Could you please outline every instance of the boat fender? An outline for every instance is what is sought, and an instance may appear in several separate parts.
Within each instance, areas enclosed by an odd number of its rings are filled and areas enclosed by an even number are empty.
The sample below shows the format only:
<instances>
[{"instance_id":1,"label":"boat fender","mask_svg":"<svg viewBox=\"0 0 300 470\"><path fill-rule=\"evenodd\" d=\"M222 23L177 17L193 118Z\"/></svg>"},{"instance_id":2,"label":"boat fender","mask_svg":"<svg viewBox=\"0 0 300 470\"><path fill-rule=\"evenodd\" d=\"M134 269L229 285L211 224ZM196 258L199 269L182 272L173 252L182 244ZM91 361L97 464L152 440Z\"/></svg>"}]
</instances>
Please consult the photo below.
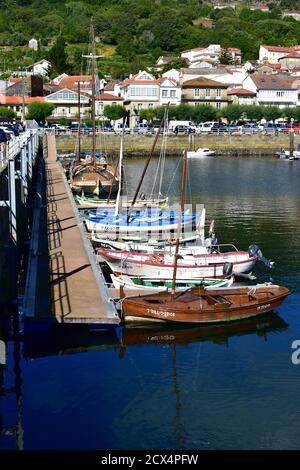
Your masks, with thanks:
<instances>
[{"instance_id":1,"label":"boat fender","mask_svg":"<svg viewBox=\"0 0 300 470\"><path fill-rule=\"evenodd\" d=\"M223 272L224 278L230 278L232 276L233 270L233 263L231 262L225 262L223 268Z\"/></svg>"},{"instance_id":2,"label":"boat fender","mask_svg":"<svg viewBox=\"0 0 300 470\"><path fill-rule=\"evenodd\" d=\"M155 254L151 256L151 261L155 263L161 263L161 259L160 255L156 254L155 256Z\"/></svg>"}]
</instances>

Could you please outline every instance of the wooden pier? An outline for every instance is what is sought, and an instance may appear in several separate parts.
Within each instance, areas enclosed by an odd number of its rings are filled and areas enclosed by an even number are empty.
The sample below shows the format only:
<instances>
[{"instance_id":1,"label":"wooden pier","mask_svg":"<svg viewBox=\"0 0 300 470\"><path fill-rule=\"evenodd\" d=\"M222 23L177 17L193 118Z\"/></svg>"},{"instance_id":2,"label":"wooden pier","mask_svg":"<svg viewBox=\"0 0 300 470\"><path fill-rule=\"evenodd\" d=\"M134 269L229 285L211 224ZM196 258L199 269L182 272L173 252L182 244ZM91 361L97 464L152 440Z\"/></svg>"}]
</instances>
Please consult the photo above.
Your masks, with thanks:
<instances>
[{"instance_id":1,"label":"wooden pier","mask_svg":"<svg viewBox=\"0 0 300 470\"><path fill-rule=\"evenodd\" d=\"M60 323L97 325L117 325L120 320L113 301L106 286L101 269L96 260L91 243L87 237L62 167L56 159L56 150L55 135L47 134L44 138L44 172L46 181L45 204L41 203L40 212L36 214L38 218L31 243L31 264L27 284L24 307L25 320L34 322L45 321ZM34 237L39 237L39 257L36 253ZM43 230L43 210L47 229L41 237ZM49 304L46 300L50 293L51 300Z\"/></svg>"}]
</instances>

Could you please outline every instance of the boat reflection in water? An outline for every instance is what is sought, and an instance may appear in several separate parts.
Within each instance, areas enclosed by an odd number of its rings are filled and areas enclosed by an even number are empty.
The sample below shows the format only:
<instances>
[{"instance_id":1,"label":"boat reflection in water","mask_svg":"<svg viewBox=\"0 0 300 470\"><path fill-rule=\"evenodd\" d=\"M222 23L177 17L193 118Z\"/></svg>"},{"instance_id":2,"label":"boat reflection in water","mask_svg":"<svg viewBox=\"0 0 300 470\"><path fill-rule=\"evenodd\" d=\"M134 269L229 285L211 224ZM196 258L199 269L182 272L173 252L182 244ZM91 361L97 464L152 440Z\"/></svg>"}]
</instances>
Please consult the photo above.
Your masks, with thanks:
<instances>
[{"instance_id":1,"label":"boat reflection in water","mask_svg":"<svg viewBox=\"0 0 300 470\"><path fill-rule=\"evenodd\" d=\"M266 338L267 333L283 331L288 328L288 324L274 312L273 312L253 318L229 323L203 325L199 326L189 324L181 325L177 325L168 323L160 324L153 323L146 326L143 324L134 324L124 327L121 340L121 346L119 354L120 358L124 357L126 347L131 346L153 344L170 344L187 345L192 342L209 341L218 344L224 344L228 346L230 337L251 334L255 333Z\"/></svg>"}]
</instances>

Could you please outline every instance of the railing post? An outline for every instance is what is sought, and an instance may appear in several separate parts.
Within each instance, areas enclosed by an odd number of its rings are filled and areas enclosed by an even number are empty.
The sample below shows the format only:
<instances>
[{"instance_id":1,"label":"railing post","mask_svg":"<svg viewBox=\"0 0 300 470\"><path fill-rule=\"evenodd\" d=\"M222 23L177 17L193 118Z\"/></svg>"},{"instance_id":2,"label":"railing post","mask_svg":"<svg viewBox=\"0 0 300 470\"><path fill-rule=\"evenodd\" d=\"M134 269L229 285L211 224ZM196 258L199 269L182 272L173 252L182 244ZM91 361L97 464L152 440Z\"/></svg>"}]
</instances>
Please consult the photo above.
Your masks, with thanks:
<instances>
[{"instance_id":1,"label":"railing post","mask_svg":"<svg viewBox=\"0 0 300 470\"><path fill-rule=\"evenodd\" d=\"M15 172L15 163L14 159L9 159L8 164L8 172L9 206L9 227L12 241L16 246L17 242L17 229L16 206L16 195Z\"/></svg>"},{"instance_id":2,"label":"railing post","mask_svg":"<svg viewBox=\"0 0 300 470\"><path fill-rule=\"evenodd\" d=\"M26 147L23 146L21 149L21 189L22 187L21 194L22 202L25 203L27 198L28 192L28 184L27 175L28 167L27 156Z\"/></svg>"}]
</instances>

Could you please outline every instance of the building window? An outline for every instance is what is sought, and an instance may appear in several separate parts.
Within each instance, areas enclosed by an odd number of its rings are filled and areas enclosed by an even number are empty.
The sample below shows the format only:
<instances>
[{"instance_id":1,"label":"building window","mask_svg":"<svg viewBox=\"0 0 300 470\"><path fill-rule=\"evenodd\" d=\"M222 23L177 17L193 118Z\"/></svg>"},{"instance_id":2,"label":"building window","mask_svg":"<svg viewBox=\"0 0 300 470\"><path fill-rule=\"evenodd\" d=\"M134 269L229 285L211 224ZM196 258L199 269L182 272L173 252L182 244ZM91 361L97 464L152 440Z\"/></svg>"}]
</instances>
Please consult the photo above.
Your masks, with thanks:
<instances>
[{"instance_id":1,"label":"building window","mask_svg":"<svg viewBox=\"0 0 300 470\"><path fill-rule=\"evenodd\" d=\"M216 104L217 109L220 109L221 108L221 104L222 103L218 102Z\"/></svg>"},{"instance_id":2,"label":"building window","mask_svg":"<svg viewBox=\"0 0 300 470\"><path fill-rule=\"evenodd\" d=\"M199 98L200 96L200 89L199 88L195 88L194 95L195 98Z\"/></svg>"},{"instance_id":3,"label":"building window","mask_svg":"<svg viewBox=\"0 0 300 470\"><path fill-rule=\"evenodd\" d=\"M210 98L210 89L205 89L205 98L208 99Z\"/></svg>"},{"instance_id":4,"label":"building window","mask_svg":"<svg viewBox=\"0 0 300 470\"><path fill-rule=\"evenodd\" d=\"M157 88L153 87L131 87L129 91L129 95L132 96L157 96Z\"/></svg>"},{"instance_id":5,"label":"building window","mask_svg":"<svg viewBox=\"0 0 300 470\"><path fill-rule=\"evenodd\" d=\"M176 96L176 90L171 90L170 92L170 96L171 98L175 98Z\"/></svg>"},{"instance_id":6,"label":"building window","mask_svg":"<svg viewBox=\"0 0 300 470\"><path fill-rule=\"evenodd\" d=\"M153 107L153 103L149 103L148 106L149 109L152 109Z\"/></svg>"},{"instance_id":7,"label":"building window","mask_svg":"<svg viewBox=\"0 0 300 470\"><path fill-rule=\"evenodd\" d=\"M142 103L138 103L138 110L139 110L143 108L143 104Z\"/></svg>"},{"instance_id":8,"label":"building window","mask_svg":"<svg viewBox=\"0 0 300 470\"><path fill-rule=\"evenodd\" d=\"M276 94L277 97L281 97L284 96L284 92L282 91L277 91Z\"/></svg>"},{"instance_id":9,"label":"building window","mask_svg":"<svg viewBox=\"0 0 300 470\"><path fill-rule=\"evenodd\" d=\"M221 89L217 89L216 92L216 96L217 100L219 98L221 98Z\"/></svg>"},{"instance_id":10,"label":"building window","mask_svg":"<svg viewBox=\"0 0 300 470\"><path fill-rule=\"evenodd\" d=\"M167 97L168 95L168 91L166 90L162 90L162 97Z\"/></svg>"}]
</instances>

